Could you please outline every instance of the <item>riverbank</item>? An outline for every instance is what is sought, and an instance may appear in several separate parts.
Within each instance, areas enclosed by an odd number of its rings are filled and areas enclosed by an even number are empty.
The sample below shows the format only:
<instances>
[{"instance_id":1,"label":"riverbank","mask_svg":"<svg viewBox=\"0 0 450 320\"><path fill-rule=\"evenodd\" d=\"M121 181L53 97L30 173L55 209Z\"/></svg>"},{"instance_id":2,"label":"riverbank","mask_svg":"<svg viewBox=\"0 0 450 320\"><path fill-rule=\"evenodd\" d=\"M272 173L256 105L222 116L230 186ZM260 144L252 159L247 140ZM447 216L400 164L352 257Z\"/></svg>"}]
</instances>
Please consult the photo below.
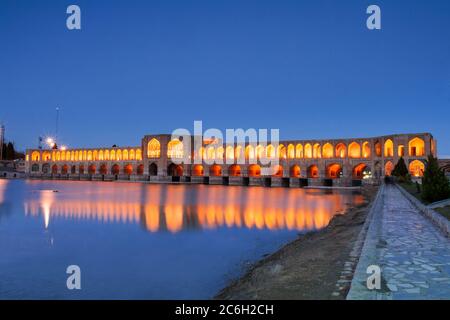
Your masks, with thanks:
<instances>
[{"instance_id":1,"label":"riverbank","mask_svg":"<svg viewBox=\"0 0 450 320\"><path fill-rule=\"evenodd\" d=\"M341 273L367 216L371 203L376 195L377 187L368 186L362 188L361 191L365 198L365 202L361 205L356 207L349 207L344 214L336 215L325 229L320 231L306 234L286 245L276 252L254 264L246 274L226 287L213 298L218 299L344 299L351 283L347 282L341 284L344 288L336 295L336 284L340 279Z\"/></svg>"}]
</instances>

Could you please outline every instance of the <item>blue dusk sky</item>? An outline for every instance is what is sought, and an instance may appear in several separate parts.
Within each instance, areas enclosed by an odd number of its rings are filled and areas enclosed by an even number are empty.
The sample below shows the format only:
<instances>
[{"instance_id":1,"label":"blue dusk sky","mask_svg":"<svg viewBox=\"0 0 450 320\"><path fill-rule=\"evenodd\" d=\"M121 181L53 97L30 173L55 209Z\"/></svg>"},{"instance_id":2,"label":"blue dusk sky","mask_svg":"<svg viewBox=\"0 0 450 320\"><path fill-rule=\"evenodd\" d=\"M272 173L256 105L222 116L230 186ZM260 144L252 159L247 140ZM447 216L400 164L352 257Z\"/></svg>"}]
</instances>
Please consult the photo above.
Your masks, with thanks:
<instances>
[{"instance_id":1,"label":"blue dusk sky","mask_svg":"<svg viewBox=\"0 0 450 320\"><path fill-rule=\"evenodd\" d=\"M71 147L87 147L119 145L139 145L142 136L151 133L169 133L180 127L192 129L194 120L202 120L204 128L280 128L281 139L339 138L360 137L415 132L430 132L438 139L438 151L441 156L450 154L450 0L398 1L346 1L220 0L198 1L64 0L0 0L0 121L6 125L6 139L14 141L19 149L37 146L38 136L55 134L55 107L60 106L59 141ZM381 7L382 29L370 31L366 26L366 9L371 3ZM66 9L72 3L81 7L81 30L66 29Z\"/></svg>"}]
</instances>

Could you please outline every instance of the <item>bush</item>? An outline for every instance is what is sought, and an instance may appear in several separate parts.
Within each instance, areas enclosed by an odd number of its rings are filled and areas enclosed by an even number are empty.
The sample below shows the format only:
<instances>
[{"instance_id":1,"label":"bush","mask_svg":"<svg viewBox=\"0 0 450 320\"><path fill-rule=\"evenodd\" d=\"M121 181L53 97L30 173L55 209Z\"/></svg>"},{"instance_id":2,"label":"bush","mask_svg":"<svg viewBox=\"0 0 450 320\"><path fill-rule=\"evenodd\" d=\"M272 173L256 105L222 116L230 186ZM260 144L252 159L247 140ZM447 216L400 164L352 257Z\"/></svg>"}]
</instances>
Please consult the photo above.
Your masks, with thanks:
<instances>
[{"instance_id":1,"label":"bush","mask_svg":"<svg viewBox=\"0 0 450 320\"><path fill-rule=\"evenodd\" d=\"M403 180L411 180L409 176L409 171L403 158L404 157L400 157L392 172L392 175L398 178L403 178Z\"/></svg>"},{"instance_id":2,"label":"bush","mask_svg":"<svg viewBox=\"0 0 450 320\"><path fill-rule=\"evenodd\" d=\"M426 164L424 175L422 179L422 198L426 201L430 202L434 202L446 199L450 197L450 184L444 172L439 167L437 159L431 155L429 155Z\"/></svg>"},{"instance_id":3,"label":"bush","mask_svg":"<svg viewBox=\"0 0 450 320\"><path fill-rule=\"evenodd\" d=\"M404 176L401 176L397 177L397 181L401 183L406 183L411 184L412 182L411 176L409 173Z\"/></svg>"}]
</instances>

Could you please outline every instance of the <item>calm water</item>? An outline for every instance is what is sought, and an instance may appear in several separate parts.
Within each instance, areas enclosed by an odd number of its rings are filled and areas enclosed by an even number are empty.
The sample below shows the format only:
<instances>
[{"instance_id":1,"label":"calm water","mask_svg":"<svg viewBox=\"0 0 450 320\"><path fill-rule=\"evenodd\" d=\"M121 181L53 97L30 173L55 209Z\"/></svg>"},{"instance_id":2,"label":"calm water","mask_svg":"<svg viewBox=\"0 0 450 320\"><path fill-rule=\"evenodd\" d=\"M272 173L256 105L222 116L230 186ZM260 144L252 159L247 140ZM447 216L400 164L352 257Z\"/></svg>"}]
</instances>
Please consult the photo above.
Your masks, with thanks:
<instances>
[{"instance_id":1,"label":"calm water","mask_svg":"<svg viewBox=\"0 0 450 320\"><path fill-rule=\"evenodd\" d=\"M275 188L187 185L153 185L127 183L0 180L0 298L69 299L89 298L146 299L210 298L233 278L242 273L246 265L277 249L300 233L325 227L333 216L351 204L362 203L363 196L349 192L329 192L314 190ZM67 290L66 285L66 267L73 264L80 265L82 290Z\"/></svg>"}]
</instances>

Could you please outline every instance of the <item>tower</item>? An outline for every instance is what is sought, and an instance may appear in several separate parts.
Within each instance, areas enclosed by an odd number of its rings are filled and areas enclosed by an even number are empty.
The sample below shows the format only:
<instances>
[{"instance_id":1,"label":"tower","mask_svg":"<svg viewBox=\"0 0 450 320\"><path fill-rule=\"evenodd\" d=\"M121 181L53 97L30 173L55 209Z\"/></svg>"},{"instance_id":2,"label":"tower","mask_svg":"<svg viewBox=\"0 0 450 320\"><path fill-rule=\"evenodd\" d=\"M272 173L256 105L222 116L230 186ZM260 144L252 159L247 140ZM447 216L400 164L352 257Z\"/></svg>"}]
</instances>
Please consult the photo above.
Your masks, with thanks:
<instances>
[{"instance_id":1,"label":"tower","mask_svg":"<svg viewBox=\"0 0 450 320\"><path fill-rule=\"evenodd\" d=\"M0 160L3 160L3 151L4 141L5 127L2 123L0 126Z\"/></svg>"}]
</instances>

